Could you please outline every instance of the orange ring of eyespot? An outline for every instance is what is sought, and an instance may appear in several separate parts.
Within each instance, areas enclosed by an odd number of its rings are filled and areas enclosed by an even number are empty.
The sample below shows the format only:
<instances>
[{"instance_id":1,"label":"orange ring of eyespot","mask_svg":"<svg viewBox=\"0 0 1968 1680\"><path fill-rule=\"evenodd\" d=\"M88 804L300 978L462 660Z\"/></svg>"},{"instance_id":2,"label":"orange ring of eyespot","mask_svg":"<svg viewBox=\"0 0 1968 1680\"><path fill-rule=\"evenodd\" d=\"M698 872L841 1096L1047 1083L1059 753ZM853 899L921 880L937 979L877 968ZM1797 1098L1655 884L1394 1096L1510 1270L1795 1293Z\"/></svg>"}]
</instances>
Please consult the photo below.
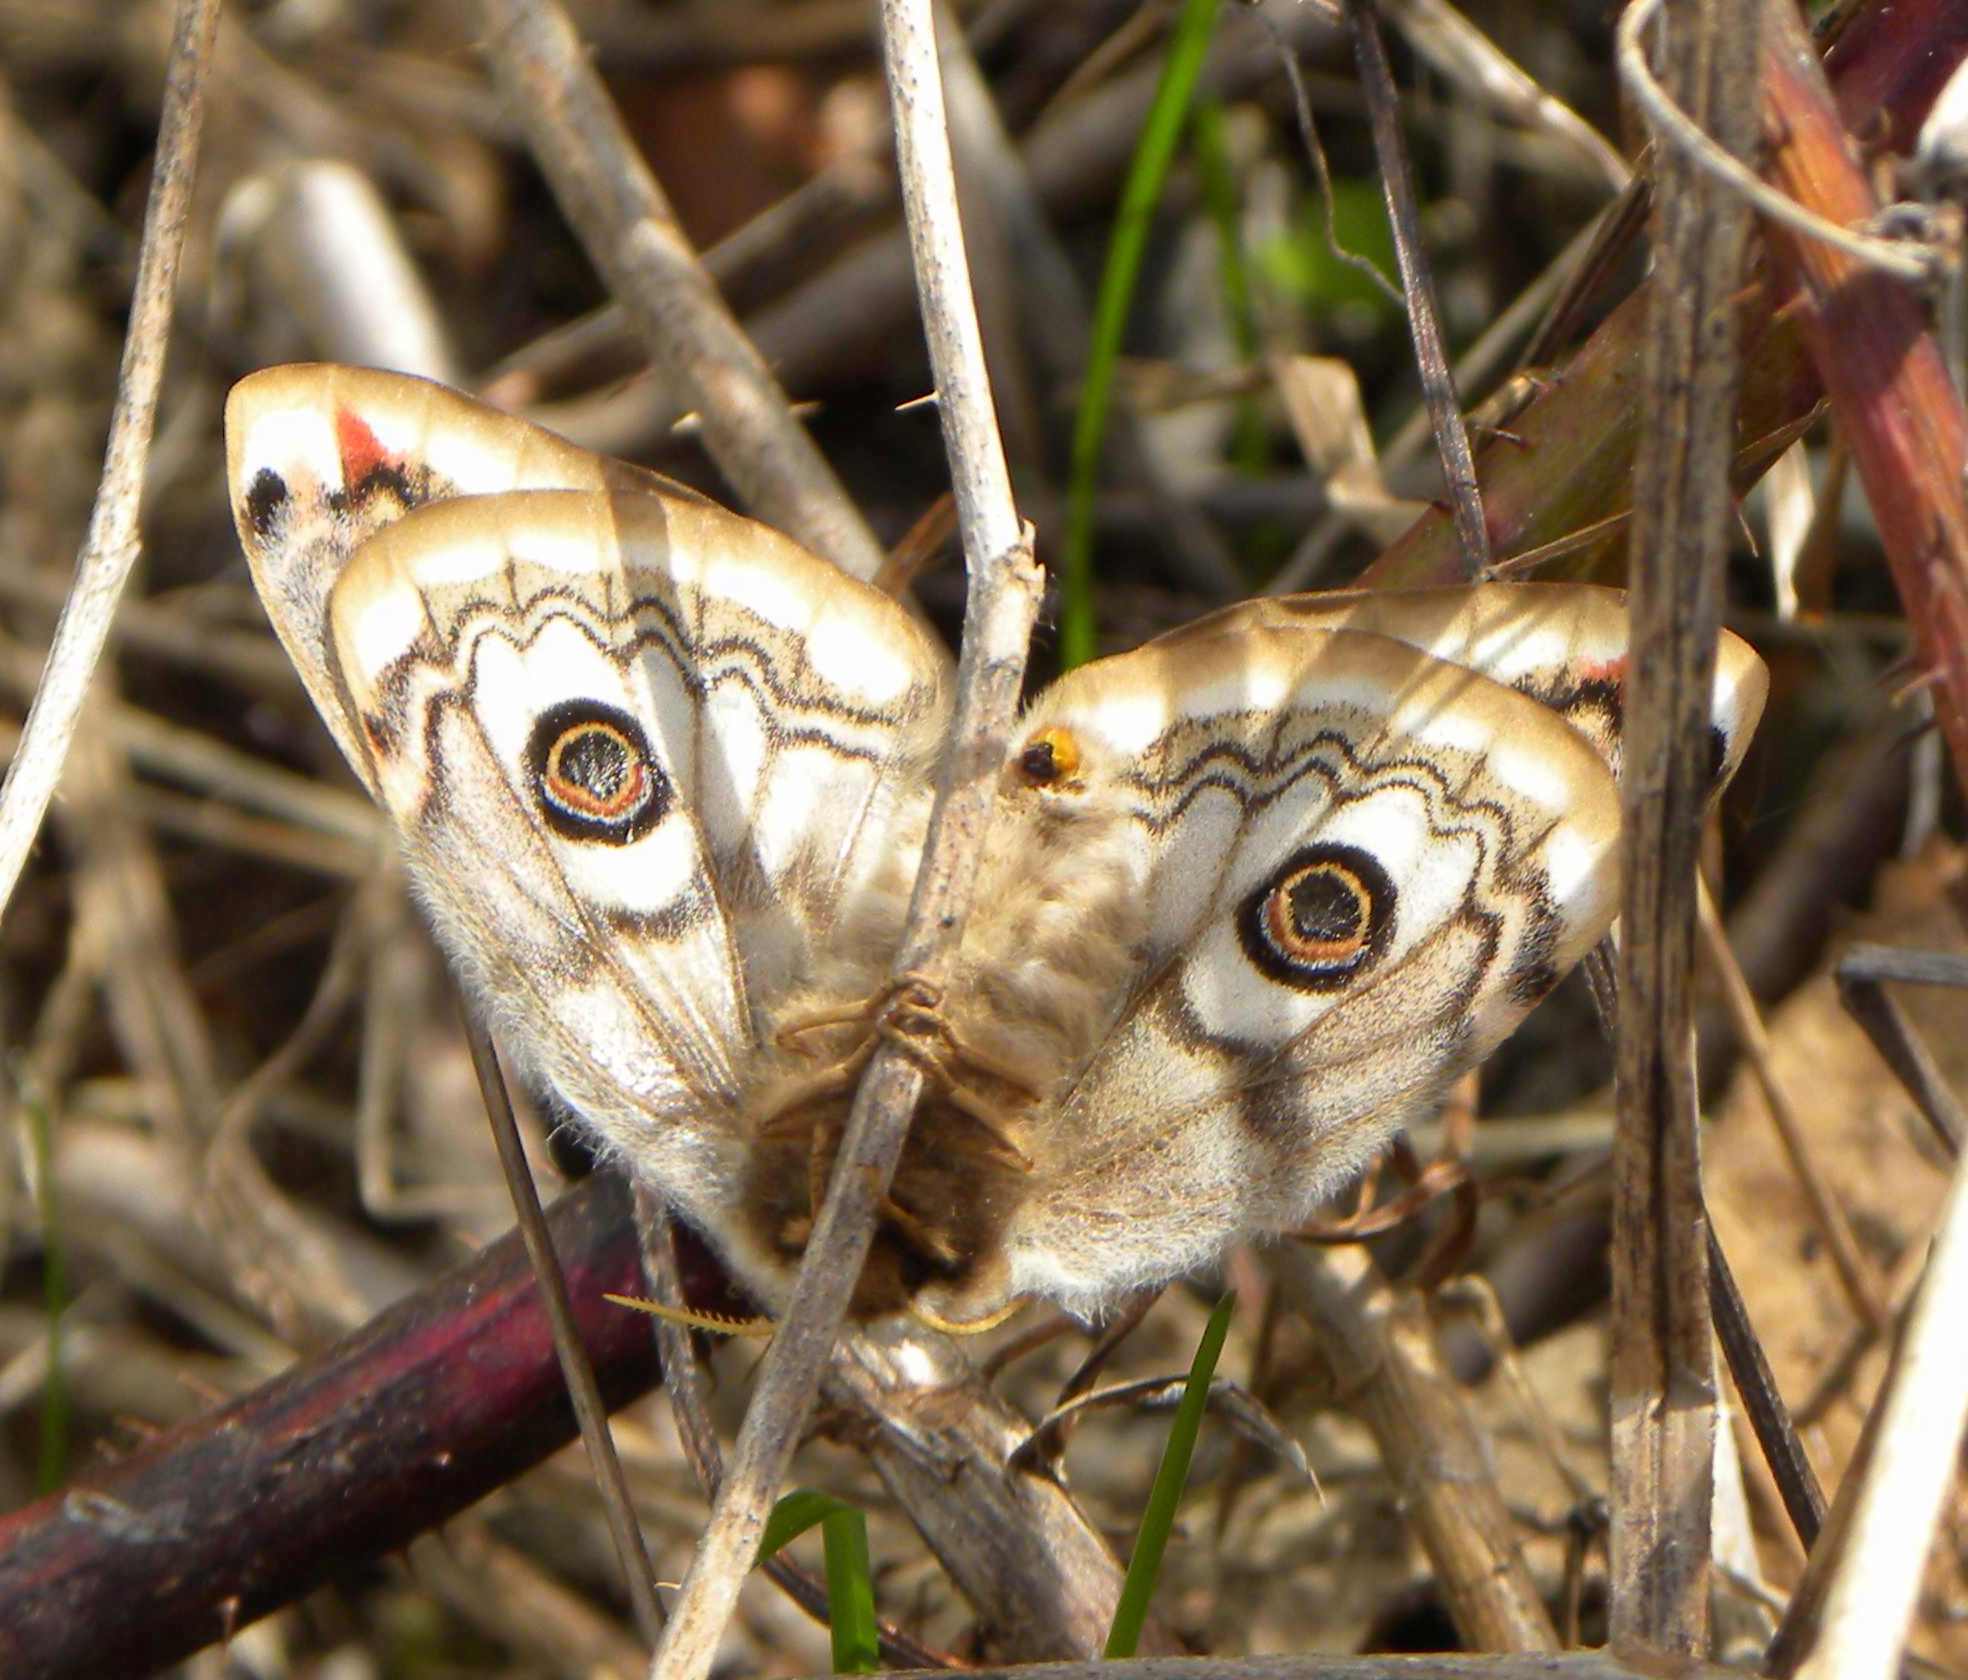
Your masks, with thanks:
<instances>
[{"instance_id":1,"label":"orange ring of eyespot","mask_svg":"<svg viewBox=\"0 0 1968 1680\"><path fill-rule=\"evenodd\" d=\"M1026 778L1035 785L1050 786L1073 780L1081 769L1083 757L1077 737L1069 729L1055 725L1038 730L1019 752L1018 763Z\"/></svg>"},{"instance_id":2,"label":"orange ring of eyespot","mask_svg":"<svg viewBox=\"0 0 1968 1680\"><path fill-rule=\"evenodd\" d=\"M1276 883L1265 900L1264 914L1269 934L1279 950L1296 960L1323 965L1344 961L1355 955L1366 942L1372 909L1372 894L1356 873L1337 862L1321 861L1297 870ZM1352 932L1341 937L1308 937L1300 928L1295 894L1316 877L1330 880L1352 895Z\"/></svg>"},{"instance_id":3,"label":"orange ring of eyespot","mask_svg":"<svg viewBox=\"0 0 1968 1680\"><path fill-rule=\"evenodd\" d=\"M666 814L670 801L670 782L653 756L640 727L631 716L598 702L574 700L552 706L537 718L527 753L541 813L553 830L567 838L625 844L642 836Z\"/></svg>"},{"instance_id":4,"label":"orange ring of eyespot","mask_svg":"<svg viewBox=\"0 0 1968 1680\"><path fill-rule=\"evenodd\" d=\"M556 801L572 811L597 820L615 822L636 808L648 795L648 773L635 744L616 726L599 719L582 722L564 731L553 741L541 779ZM592 783L564 773L563 764L568 755L597 737L611 744L628 767L611 793L600 795Z\"/></svg>"},{"instance_id":5,"label":"orange ring of eyespot","mask_svg":"<svg viewBox=\"0 0 1968 1680\"><path fill-rule=\"evenodd\" d=\"M1317 843L1300 848L1245 897L1235 917L1239 940L1256 969L1270 978L1298 990L1327 991L1342 988L1371 965L1392 937L1396 889L1380 864L1366 850L1341 843ZM1301 904L1297 899L1314 880L1337 888L1340 895L1318 904ZM1311 912L1312 932L1307 929L1307 912Z\"/></svg>"}]
</instances>

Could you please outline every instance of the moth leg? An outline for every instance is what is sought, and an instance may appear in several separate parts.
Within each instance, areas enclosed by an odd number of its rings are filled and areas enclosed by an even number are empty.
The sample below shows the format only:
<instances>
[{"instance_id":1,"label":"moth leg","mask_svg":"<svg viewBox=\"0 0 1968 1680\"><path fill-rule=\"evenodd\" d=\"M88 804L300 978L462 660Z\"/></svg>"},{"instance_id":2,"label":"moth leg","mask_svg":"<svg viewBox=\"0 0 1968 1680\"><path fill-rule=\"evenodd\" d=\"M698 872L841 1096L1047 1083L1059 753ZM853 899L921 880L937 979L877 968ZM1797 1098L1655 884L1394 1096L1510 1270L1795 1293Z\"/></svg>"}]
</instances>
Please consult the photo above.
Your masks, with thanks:
<instances>
[{"instance_id":1,"label":"moth leg","mask_svg":"<svg viewBox=\"0 0 1968 1680\"><path fill-rule=\"evenodd\" d=\"M877 1041L871 1036L841 1059L812 1074L786 1082L773 1095L773 1101L762 1116L756 1136L761 1140L797 1136L805 1121L804 1107L815 1100L839 1094L850 1088L871 1056Z\"/></svg>"},{"instance_id":2,"label":"moth leg","mask_svg":"<svg viewBox=\"0 0 1968 1680\"><path fill-rule=\"evenodd\" d=\"M912 1028L916 1021L934 1021L942 1000L942 990L920 973L910 972L895 978L864 1002L809 1012L780 1026L773 1035L776 1046L787 1050L800 1035L833 1027L864 1024L908 1011Z\"/></svg>"},{"instance_id":3,"label":"moth leg","mask_svg":"<svg viewBox=\"0 0 1968 1680\"><path fill-rule=\"evenodd\" d=\"M1014 1068L979 1051L960 1036L942 1011L943 988L923 975L910 973L899 976L883 995L875 1028L879 1035L911 1056L937 1083L954 1108L985 1132L990 1152L1021 1171L1030 1172L1035 1164L1005 1128L1000 1110L970 1089L965 1076L979 1073L1009 1088L1021 1102L1036 1103L1042 1094Z\"/></svg>"},{"instance_id":4,"label":"moth leg","mask_svg":"<svg viewBox=\"0 0 1968 1680\"><path fill-rule=\"evenodd\" d=\"M956 1265L962 1256L949 1239L931 1227L891 1196L884 1196L879 1204L878 1217L895 1228L904 1241L928 1258L944 1265Z\"/></svg>"},{"instance_id":5,"label":"moth leg","mask_svg":"<svg viewBox=\"0 0 1968 1680\"><path fill-rule=\"evenodd\" d=\"M951 1104L984 1132L989 1149L1008 1164L1028 1174L1034 1167L1034 1162L1003 1126L997 1113L986 1103L959 1083L952 1081L946 1085L946 1094Z\"/></svg>"},{"instance_id":6,"label":"moth leg","mask_svg":"<svg viewBox=\"0 0 1968 1680\"><path fill-rule=\"evenodd\" d=\"M988 1055L962 1040L952 1031L946 1028L945 1037L957 1062L968 1071L979 1072L1009 1088L1025 1101L1037 1103L1043 1093L1013 1067Z\"/></svg>"},{"instance_id":7,"label":"moth leg","mask_svg":"<svg viewBox=\"0 0 1968 1680\"><path fill-rule=\"evenodd\" d=\"M908 1054L938 1086L948 1103L985 1134L988 1152L1021 1171L1031 1172L1034 1161L1007 1132L998 1111L966 1086L960 1068L973 1059L942 1018L926 1012L921 1020L933 1024L933 1036L923 1037L892 1020L884 1020L877 1030L883 1038ZM1009 1076L1004 1081L1029 1100L1036 1100L1036 1092ZM1000 1077L987 1066L983 1069L994 1077Z\"/></svg>"},{"instance_id":8,"label":"moth leg","mask_svg":"<svg viewBox=\"0 0 1968 1680\"><path fill-rule=\"evenodd\" d=\"M778 1026L774 1034L774 1043L780 1049L792 1049L794 1040L802 1035L832 1027L863 1024L873 1019L880 1007L881 999L873 999L865 1003L812 1012Z\"/></svg>"},{"instance_id":9,"label":"moth leg","mask_svg":"<svg viewBox=\"0 0 1968 1680\"><path fill-rule=\"evenodd\" d=\"M944 1265L955 1265L961 1256L950 1240L914 1214L891 1194L884 1194L877 1206L877 1217L895 1229L903 1241L931 1260ZM839 1128L825 1121L813 1128L808 1156L809 1222L818 1216L838 1152Z\"/></svg>"}]
</instances>

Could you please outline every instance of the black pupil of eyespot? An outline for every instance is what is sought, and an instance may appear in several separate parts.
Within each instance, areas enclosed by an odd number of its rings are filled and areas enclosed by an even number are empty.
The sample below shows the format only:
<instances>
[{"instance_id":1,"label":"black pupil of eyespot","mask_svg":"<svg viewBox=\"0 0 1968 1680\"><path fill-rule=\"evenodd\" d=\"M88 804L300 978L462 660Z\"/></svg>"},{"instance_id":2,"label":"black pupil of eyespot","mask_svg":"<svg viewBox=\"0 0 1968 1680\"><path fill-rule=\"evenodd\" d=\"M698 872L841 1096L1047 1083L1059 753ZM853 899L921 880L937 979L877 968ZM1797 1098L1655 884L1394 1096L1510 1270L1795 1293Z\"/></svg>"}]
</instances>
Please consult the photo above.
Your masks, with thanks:
<instances>
[{"instance_id":1,"label":"black pupil of eyespot","mask_svg":"<svg viewBox=\"0 0 1968 1680\"><path fill-rule=\"evenodd\" d=\"M1305 940L1339 944L1357 938L1361 931L1363 905L1359 889L1334 870L1322 868L1307 871L1288 887L1289 908L1293 928Z\"/></svg>"},{"instance_id":2,"label":"black pupil of eyespot","mask_svg":"<svg viewBox=\"0 0 1968 1680\"><path fill-rule=\"evenodd\" d=\"M1027 746L1021 756L1021 766L1026 775L1037 781L1053 780L1057 772L1053 743L1041 740Z\"/></svg>"},{"instance_id":3,"label":"black pupil of eyespot","mask_svg":"<svg viewBox=\"0 0 1968 1680\"><path fill-rule=\"evenodd\" d=\"M554 758L559 780L585 789L604 807L616 798L629 776L631 768L625 744L619 736L599 725L583 725L565 735Z\"/></svg>"}]
</instances>

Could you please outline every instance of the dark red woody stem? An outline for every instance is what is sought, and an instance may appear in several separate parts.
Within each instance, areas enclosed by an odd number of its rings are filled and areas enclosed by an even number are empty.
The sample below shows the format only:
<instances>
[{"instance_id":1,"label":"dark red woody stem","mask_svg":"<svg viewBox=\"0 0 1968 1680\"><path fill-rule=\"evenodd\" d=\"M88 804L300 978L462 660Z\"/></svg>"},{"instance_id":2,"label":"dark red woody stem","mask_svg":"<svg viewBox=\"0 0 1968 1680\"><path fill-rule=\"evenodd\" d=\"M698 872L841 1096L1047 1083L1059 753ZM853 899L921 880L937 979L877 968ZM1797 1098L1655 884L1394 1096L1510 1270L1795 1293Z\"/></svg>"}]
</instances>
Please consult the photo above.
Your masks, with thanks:
<instances>
[{"instance_id":1,"label":"dark red woody stem","mask_svg":"<svg viewBox=\"0 0 1968 1680\"><path fill-rule=\"evenodd\" d=\"M0 1519L0 1674L140 1674L187 1655L320 1585L340 1570L400 1547L568 1443L575 1429L533 1280L516 1236L508 1236L339 1343L243 1398L158 1439L124 1460L84 1474L67 1490ZM660 1377L647 1319L603 1301L603 1292L642 1293L641 1269L627 1192L613 1176L596 1176L549 1213L575 1310L606 1402L613 1408L651 1387Z\"/></svg>"}]
</instances>

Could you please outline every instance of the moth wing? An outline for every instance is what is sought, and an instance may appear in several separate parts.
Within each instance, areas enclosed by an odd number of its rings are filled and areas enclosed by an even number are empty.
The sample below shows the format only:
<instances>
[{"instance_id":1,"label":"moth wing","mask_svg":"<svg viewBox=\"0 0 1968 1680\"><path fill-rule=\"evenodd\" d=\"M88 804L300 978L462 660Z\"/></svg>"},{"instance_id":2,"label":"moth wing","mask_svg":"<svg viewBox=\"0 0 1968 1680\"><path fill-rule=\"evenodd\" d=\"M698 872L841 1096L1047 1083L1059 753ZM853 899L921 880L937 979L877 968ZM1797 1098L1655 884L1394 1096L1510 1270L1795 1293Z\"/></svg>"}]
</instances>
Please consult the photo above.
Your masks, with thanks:
<instances>
[{"instance_id":1,"label":"moth wing","mask_svg":"<svg viewBox=\"0 0 1968 1680\"><path fill-rule=\"evenodd\" d=\"M1255 599L1223 609L1161 638L1165 644L1253 631L1282 632L1351 629L1386 636L1451 663L1474 669L1545 704L1586 735L1616 773L1620 770L1622 707L1629 637L1625 591L1588 584L1528 581L1408 590L1358 590ZM1747 642L1725 629L1719 638L1712 696L1715 789L1719 791L1738 769L1768 693L1768 669Z\"/></svg>"},{"instance_id":2,"label":"moth wing","mask_svg":"<svg viewBox=\"0 0 1968 1680\"><path fill-rule=\"evenodd\" d=\"M327 595L364 539L418 507L456 496L529 489L650 492L709 505L696 492L652 472L588 452L544 429L429 381L407 375L329 364L296 364L261 370L237 382L228 397L225 419L228 479L235 521L257 591L314 704L358 774L366 774L366 761L333 693L327 637Z\"/></svg>"},{"instance_id":3,"label":"moth wing","mask_svg":"<svg viewBox=\"0 0 1968 1680\"><path fill-rule=\"evenodd\" d=\"M943 653L900 607L773 532L694 497L548 490L452 498L416 508L358 545L328 594L326 644L331 692L365 777L397 826L412 873L455 960L488 1002L509 1046L614 1148L706 1229L718 1230L743 1174L735 1109L765 1005L800 976L837 917L877 940L897 933L949 700Z\"/></svg>"},{"instance_id":4,"label":"moth wing","mask_svg":"<svg viewBox=\"0 0 1968 1680\"><path fill-rule=\"evenodd\" d=\"M1040 1162L1007 1236L1013 1285L1084 1307L1212 1259L1230 1239L1295 1226L1449 1079L1484 1056L1605 930L1615 913L1619 811L1615 779L1595 746L1549 707L1488 676L1364 630L1245 625L1169 639L1071 673L1039 699L1018 740L1071 741L1077 785L1026 793L997 848L1042 856L1049 830L1082 828L1082 840L1056 852L1065 874L1089 867L1089 922L1125 928L1134 979L1032 1143Z\"/></svg>"}]
</instances>

